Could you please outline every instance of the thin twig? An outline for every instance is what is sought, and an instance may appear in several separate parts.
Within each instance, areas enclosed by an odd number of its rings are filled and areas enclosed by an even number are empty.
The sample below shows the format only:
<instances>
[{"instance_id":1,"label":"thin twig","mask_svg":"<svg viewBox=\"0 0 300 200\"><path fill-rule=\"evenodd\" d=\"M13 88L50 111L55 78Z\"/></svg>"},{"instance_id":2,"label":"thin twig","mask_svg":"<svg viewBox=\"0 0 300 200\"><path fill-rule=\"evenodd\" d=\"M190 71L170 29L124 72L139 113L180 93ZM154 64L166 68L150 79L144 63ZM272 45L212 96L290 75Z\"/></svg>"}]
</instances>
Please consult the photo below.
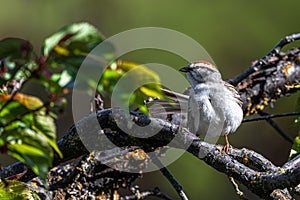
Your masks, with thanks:
<instances>
[{"instance_id":1,"label":"thin twig","mask_svg":"<svg viewBox=\"0 0 300 200\"><path fill-rule=\"evenodd\" d=\"M271 119L269 118L265 120L281 135L285 140L286 140L292 144L293 144L294 140L294 139L282 130L278 125L276 125L278 124ZM267 116L269 115L268 113L263 111L259 111L258 113L263 116Z\"/></svg>"},{"instance_id":2,"label":"thin twig","mask_svg":"<svg viewBox=\"0 0 300 200\"><path fill-rule=\"evenodd\" d=\"M269 119L274 118L284 117L291 116L295 116L300 115L300 112L288 112L284 113L274 114L265 115L257 117L249 118L245 119L242 121L243 123L247 122L251 122L256 121Z\"/></svg>"},{"instance_id":3,"label":"thin twig","mask_svg":"<svg viewBox=\"0 0 300 200\"><path fill-rule=\"evenodd\" d=\"M173 200L172 198L165 194L166 193L161 192L159 188L156 188L152 190L139 192L138 194L128 195L124 197L124 199L129 200L136 200L143 199L150 196L154 196L159 197L166 200Z\"/></svg>"},{"instance_id":4,"label":"thin twig","mask_svg":"<svg viewBox=\"0 0 300 200\"><path fill-rule=\"evenodd\" d=\"M21 79L22 81L19 87L12 92L11 95L10 99L4 103L0 109L0 111L4 109L11 101L13 101L16 94L21 91L26 82L27 82L34 77L35 73L39 72L40 70L46 62L48 58L49 57L43 57L44 61L43 59L43 62L39 62L42 60L42 58L38 58L38 57L35 51L33 51L33 55L34 55L37 66L36 68L35 68L31 71L30 69L26 68L23 70L28 70L30 73L31 74L27 77L23 77L25 78ZM20 70L22 66L20 66L18 70L16 72ZM16 76L14 75L11 77L13 78ZM13 80L12 78L11 80Z\"/></svg>"},{"instance_id":5,"label":"thin twig","mask_svg":"<svg viewBox=\"0 0 300 200\"><path fill-rule=\"evenodd\" d=\"M228 177L234 188L236 192L236 193L240 198L241 199L247 200L247 199L244 194L239 188L237 183L235 181L233 177L229 176Z\"/></svg>"},{"instance_id":6,"label":"thin twig","mask_svg":"<svg viewBox=\"0 0 300 200\"><path fill-rule=\"evenodd\" d=\"M9 100L8 100L1 106L0 111L4 110L4 108L6 108L10 102L11 103L13 101L16 95L20 90L21 92L21 90L23 86L27 81L27 79L23 80L25 79L22 80L21 78L20 82L21 82L18 86L18 88L15 88L13 89L10 97Z\"/></svg>"},{"instance_id":7,"label":"thin twig","mask_svg":"<svg viewBox=\"0 0 300 200\"><path fill-rule=\"evenodd\" d=\"M296 33L298 34L294 34L287 36L280 40L280 42L268 53L262 58L260 59L253 65L240 74L232 78L226 81L234 86L235 86L251 74L263 68L268 61L272 56L278 55L281 49L286 45L296 40L299 40L300 38L300 33Z\"/></svg>"},{"instance_id":8,"label":"thin twig","mask_svg":"<svg viewBox=\"0 0 300 200\"><path fill-rule=\"evenodd\" d=\"M181 185L180 184L171 173L163 164L157 157L152 157L152 160L155 165L159 168L162 173L168 180L172 185L177 192L181 199L184 200L188 200L188 198L184 191L183 190Z\"/></svg>"}]
</instances>

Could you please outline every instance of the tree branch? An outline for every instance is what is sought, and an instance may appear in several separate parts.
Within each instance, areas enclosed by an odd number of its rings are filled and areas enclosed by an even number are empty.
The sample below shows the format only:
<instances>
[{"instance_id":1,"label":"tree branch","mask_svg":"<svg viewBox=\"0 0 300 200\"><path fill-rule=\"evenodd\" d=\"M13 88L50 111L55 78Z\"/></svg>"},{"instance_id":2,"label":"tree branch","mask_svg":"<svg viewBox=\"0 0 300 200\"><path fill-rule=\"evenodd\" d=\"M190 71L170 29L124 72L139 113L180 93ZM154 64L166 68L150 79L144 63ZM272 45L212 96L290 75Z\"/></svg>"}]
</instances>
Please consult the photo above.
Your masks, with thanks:
<instances>
[{"instance_id":1,"label":"tree branch","mask_svg":"<svg viewBox=\"0 0 300 200\"><path fill-rule=\"evenodd\" d=\"M292 144L293 144L294 140L291 136L288 135L285 131L281 129L279 125L274 121L271 119L269 118L265 120L281 135L285 140L286 140ZM258 111L261 116L268 116L269 114L263 111Z\"/></svg>"},{"instance_id":2,"label":"tree branch","mask_svg":"<svg viewBox=\"0 0 300 200\"><path fill-rule=\"evenodd\" d=\"M182 200L188 200L187 196L183 190L182 186L179 183L167 168L161 162L158 157L153 157L151 158L155 165L159 168L161 172L169 181L175 189L178 194Z\"/></svg>"},{"instance_id":3,"label":"tree branch","mask_svg":"<svg viewBox=\"0 0 300 200\"><path fill-rule=\"evenodd\" d=\"M250 190L259 196L264 198L270 195L273 190L277 189L292 188L297 186L300 182L300 174L299 157L297 157L280 168L275 166L269 161L258 153L245 149L231 149L227 155L222 152L222 146L210 144L201 140L186 129L160 119L150 118L143 114L137 113L132 113L130 117L132 121L141 126L147 126L147 129L161 130L156 135L146 138L135 138L127 134L117 126L117 122L122 122L130 133L135 131L130 125L130 121L122 109L107 109L91 115L79 121L76 125L79 130L87 130L85 136L93 139L97 133L97 143L101 144L108 137L112 143L118 146L122 146L126 149L132 146L137 146L148 152L161 147L169 143L176 135L178 140L176 140L173 147L183 149L189 144L187 151L205 162L217 170L227 175L232 177L245 185ZM73 135L73 138L67 137L63 138L59 143L59 147L65 149L67 146L60 146L65 144L70 148L70 143L76 147L72 150L79 149L85 149L74 128L70 128L68 135ZM99 132L99 127L90 128L89 125L96 116L102 129L110 127L111 131L105 132ZM98 156L99 163L105 163L106 155L115 155L110 158L118 157L119 153L112 154L109 152ZM83 155L87 151L73 151L73 156L67 155L69 158L75 158ZM10 167L4 169L1 173L2 177L9 173ZM122 164L118 169L122 170ZM67 139L72 141L63 141Z\"/></svg>"},{"instance_id":4,"label":"tree branch","mask_svg":"<svg viewBox=\"0 0 300 200\"><path fill-rule=\"evenodd\" d=\"M299 40L300 38L300 33L296 33L298 34L294 34L284 37L286 38L281 39L279 43L267 54L262 58L256 62L242 73L228 80L229 83L235 86L241 82L243 80L248 77L255 72L260 70L265 67L267 68L267 67L270 62L271 61L280 54L280 50L286 45L296 40Z\"/></svg>"},{"instance_id":5,"label":"tree branch","mask_svg":"<svg viewBox=\"0 0 300 200\"><path fill-rule=\"evenodd\" d=\"M287 113L272 114L261 116L250 118L243 119L243 123L248 122L258 121L263 120L277 118L282 117L295 116L299 116L300 114L300 112L285 112Z\"/></svg>"},{"instance_id":6,"label":"tree branch","mask_svg":"<svg viewBox=\"0 0 300 200\"><path fill-rule=\"evenodd\" d=\"M172 140L172 147L186 150L212 167L242 183L254 193L263 198L275 198L281 195L288 198L288 192L286 188L293 188L295 192L299 192L300 174L300 155L280 167L277 167L261 155L248 149L231 149L226 155L222 151L223 146L206 143L184 128L161 119L151 118L143 114L132 112L129 117L121 109L113 108L96 112L82 119L70 128L63 138L57 143L64 156L62 159L55 155L53 166L56 166L72 159L83 156L71 173L59 173L60 176L56 176L69 181L65 182L52 178L49 187L55 190L62 187L73 187L70 181L77 182L96 181L103 180L104 185L99 186L101 190L107 188L111 198L117 189L116 185L120 188L121 183L130 184L138 177L121 171L129 168L142 170L146 168L151 156L140 157L139 151L144 152L146 155L165 146L169 146ZM263 58L256 62L248 69L239 75L227 81L237 86L238 91L243 101L243 109L246 116L262 111L266 106L272 106L277 99L299 90L300 70L300 48L296 48L284 53L279 51L287 43L300 38L300 33L286 37L282 40ZM3 169L0 173L1 178L10 177L24 172L24 164L19 162ZM148 137L148 132L140 131L133 128L132 122L142 127L146 127L150 130L159 130L155 135ZM29 168L23 177L19 180L28 181L36 176ZM65 165L66 171L70 170L70 165ZM103 177L109 177L109 181L105 182ZM93 124L96 118L100 124ZM114 166L116 170L106 166ZM88 173L96 173L95 177ZM54 172L60 172L54 168ZM133 195L128 197L135 198ZM140 137L132 136L134 134ZM119 158L123 158L121 162Z\"/></svg>"},{"instance_id":7,"label":"tree branch","mask_svg":"<svg viewBox=\"0 0 300 200\"><path fill-rule=\"evenodd\" d=\"M278 98L283 96L287 96L294 92L298 91L300 89L299 85L300 75L300 63L298 59L300 55L300 48L296 48L284 53L280 52L277 57L273 57L268 60L263 66L254 72L250 74L241 81L237 87L239 93L243 102L243 111L246 116L251 115L260 111L264 110L267 105L273 107Z\"/></svg>"}]
</instances>

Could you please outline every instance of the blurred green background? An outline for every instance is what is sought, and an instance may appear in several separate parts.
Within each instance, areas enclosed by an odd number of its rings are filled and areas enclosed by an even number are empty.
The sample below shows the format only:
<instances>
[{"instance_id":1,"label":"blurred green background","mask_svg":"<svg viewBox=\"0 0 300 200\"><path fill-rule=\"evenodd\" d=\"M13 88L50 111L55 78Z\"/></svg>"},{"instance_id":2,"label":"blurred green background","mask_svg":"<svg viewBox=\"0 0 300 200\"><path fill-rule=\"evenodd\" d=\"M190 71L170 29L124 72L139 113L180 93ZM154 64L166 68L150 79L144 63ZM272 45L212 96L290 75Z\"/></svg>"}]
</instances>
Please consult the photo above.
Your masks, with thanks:
<instances>
[{"instance_id":1,"label":"blurred green background","mask_svg":"<svg viewBox=\"0 0 300 200\"><path fill-rule=\"evenodd\" d=\"M273 1L240 1L236 0L222 1L201 1L197 0L183 1L166 0L162 1L154 0L150 1L142 0L104 0L42 1L30 1L12 0L1 3L2 8L0 14L0 38L11 37L19 37L31 41L34 45L35 49L39 50L44 38L64 26L72 23L85 21L95 25L107 38L122 31L138 27L155 26L169 28L184 33L198 41L210 54L225 78L229 78L239 73L251 65L251 62L262 57L284 36L299 31L299 22L300 14L299 10L300 2L295 0L281 3ZM201 161L187 154L186 154L171 165L170 169L183 186L190 199L239 199L233 189L226 176L207 166ZM231 134L229 138L232 145L239 148L245 147L257 151L278 165L283 164L287 159L291 145L283 139L265 122L253 122L242 125L235 134ZM124 57L131 61L167 63L177 69L184 63L181 59L167 53L149 51L135 52ZM171 186L159 172L147 173L141 181L144 189L158 187L163 191L176 199L178 198ZM294 94L290 97L280 99L276 105L276 109L267 109L273 113L294 111L298 94ZM72 123L71 111L69 107L58 122L58 133L60 137ZM292 127L293 118L276 120L292 137L297 134L298 128ZM250 193L246 192L248 199L259 199ZM299 42L294 44L299 46ZM220 139L220 144L224 141Z\"/></svg>"}]
</instances>

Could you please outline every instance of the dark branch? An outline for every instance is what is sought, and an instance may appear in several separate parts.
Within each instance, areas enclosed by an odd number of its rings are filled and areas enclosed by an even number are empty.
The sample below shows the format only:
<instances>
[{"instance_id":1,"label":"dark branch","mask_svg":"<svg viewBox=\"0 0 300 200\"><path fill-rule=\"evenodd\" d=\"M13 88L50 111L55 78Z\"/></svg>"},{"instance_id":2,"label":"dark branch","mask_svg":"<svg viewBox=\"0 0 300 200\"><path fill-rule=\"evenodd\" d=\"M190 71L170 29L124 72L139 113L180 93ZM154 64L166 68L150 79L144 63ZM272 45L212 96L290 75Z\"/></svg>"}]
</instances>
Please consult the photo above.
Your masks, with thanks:
<instances>
[{"instance_id":1,"label":"dark branch","mask_svg":"<svg viewBox=\"0 0 300 200\"><path fill-rule=\"evenodd\" d=\"M285 139L286 140L292 144L293 144L294 140L291 136L290 136L284 131L280 128L278 124L271 119L270 118L265 120ZM263 116L268 116L269 114L263 111L259 111L259 114Z\"/></svg>"},{"instance_id":2,"label":"dark branch","mask_svg":"<svg viewBox=\"0 0 300 200\"><path fill-rule=\"evenodd\" d=\"M118 146L124 146L125 150L129 146L138 146L148 152L166 145L173 139L175 135L178 137L173 146L182 149L189 145L187 151L205 162L210 166L244 184L249 189L256 194L262 197L269 196L272 191L276 189L281 189L295 187L300 183L300 166L294 164L290 165L288 164L281 168L275 166L264 157L252 151L245 149L231 149L227 155L222 152L222 146L210 144L203 141L186 129L172 124L161 119L149 118L145 115L136 113L132 114L130 118L137 124L141 126L147 126L147 129L161 130L155 136L144 138L135 138L127 134L117 126L116 121L124 123L130 134L136 130L131 129L130 122L122 110L118 109L109 109L98 112L97 115L92 114L78 122L77 127L80 130L88 130L83 134L91 139L97 135L97 139L96 143L101 144L106 138L110 138L110 141ZM73 135L72 138L67 137L62 140L71 140L71 144L76 146L73 150L73 156L67 155L69 158L82 156L86 151L74 151L76 149L85 149L73 127L68 134ZM112 131L104 133L94 127L94 130L89 126L91 121L96 116L102 129L110 127ZM99 163L107 163L105 155L111 154L111 152L107 154L99 153ZM11 173L11 168L6 168L0 173L4 176ZM60 148L67 148L60 145L64 144L70 147L69 141L59 141ZM115 153L112 157L116 157L119 153ZM290 162L298 163L297 159ZM118 169L122 170L122 164ZM100 152L106 152L104 150Z\"/></svg>"},{"instance_id":3,"label":"dark branch","mask_svg":"<svg viewBox=\"0 0 300 200\"><path fill-rule=\"evenodd\" d=\"M288 112L286 113L272 114L261 116L250 118L243 119L243 123L248 122L258 121L263 120L275 118L284 117L292 116L296 116L300 115L300 112Z\"/></svg>"},{"instance_id":4,"label":"dark branch","mask_svg":"<svg viewBox=\"0 0 300 200\"><path fill-rule=\"evenodd\" d=\"M260 70L266 66L267 66L271 59L279 54L281 49L286 45L296 40L299 40L300 38L300 33L296 33L298 34L294 34L284 37L286 38L281 39L280 41L269 53L259 60L257 62L242 73L228 80L228 84L229 83L235 86L243 80L248 77L249 77L249 75L254 73L255 72Z\"/></svg>"},{"instance_id":5,"label":"dark branch","mask_svg":"<svg viewBox=\"0 0 300 200\"><path fill-rule=\"evenodd\" d=\"M158 189L160 188L155 188L154 190L144 191L140 192L139 190L138 194L136 194L125 196L125 199L128 200L138 200L143 199L147 197L152 196L160 197L162 199L168 200L172 200L172 198L171 198L167 195L163 193Z\"/></svg>"},{"instance_id":6,"label":"dark branch","mask_svg":"<svg viewBox=\"0 0 300 200\"><path fill-rule=\"evenodd\" d=\"M294 92L298 91L300 87L298 87L300 78L300 62L297 60L300 55L300 48L296 48L291 50L286 53L280 53L278 57L274 57L264 64L264 67L256 71L248 76L240 82L236 89L239 93L243 102L243 110L245 115L248 116L263 110L268 106L273 107L275 102L280 98L284 96L287 96Z\"/></svg>"},{"instance_id":7,"label":"dark branch","mask_svg":"<svg viewBox=\"0 0 300 200\"><path fill-rule=\"evenodd\" d=\"M165 176L175 189L178 194L182 200L188 200L187 196L183 190L181 185L179 183L171 173L161 162L158 157L152 157L152 160L157 167L159 167L160 170L164 176Z\"/></svg>"},{"instance_id":8,"label":"dark branch","mask_svg":"<svg viewBox=\"0 0 300 200\"><path fill-rule=\"evenodd\" d=\"M230 177L228 177L236 192L236 193L240 198L241 199L247 200L247 198L245 197L243 192L239 189L238 185L233 178L229 176Z\"/></svg>"},{"instance_id":9,"label":"dark branch","mask_svg":"<svg viewBox=\"0 0 300 200\"><path fill-rule=\"evenodd\" d=\"M78 157L85 155L80 162L76 164L77 170L72 174L60 174L59 178L65 178L75 182L88 180L97 181L103 177L107 177L116 180L118 184L109 181L103 187L111 187L108 193L112 194L115 189L113 185L120 185L124 179L128 178L130 185L137 177L121 171L125 169L145 169L148 161L151 161L151 156L138 161L139 165L131 165L137 155L135 150L140 150L148 154L165 146L170 146L170 141L174 141L171 147L186 150L217 170L233 178L243 184L254 193L261 197L266 198L272 195L284 195L287 187L299 192L300 174L300 157L298 156L281 167L274 166L271 162L258 153L245 149L231 149L226 155L222 151L222 146L210 144L201 140L186 129L160 119L151 118L139 113L133 112L127 117L121 109L107 109L88 116L84 118L70 128L65 136L57 143L64 156L63 160L55 154L54 166ZM299 90L300 70L300 48L296 48L284 53L280 51L283 46L295 40L300 39L300 34L294 34L283 39L264 57L256 62L248 69L239 75L227 81L234 85L238 85L237 89L243 101L243 108L245 115L250 115L263 110L267 106L272 105L279 98ZM24 164L19 162L3 169L0 173L1 178L10 177L24 172ZM135 130L132 126L131 121L150 130L159 130L156 135L148 137L148 133ZM54 180L51 187L55 189L65 186L69 183L58 180ZM27 170L26 174L20 178L24 181L30 181L35 175L31 170ZM91 122L96 118L99 122L101 129ZM116 122L124 124L122 131ZM118 171L106 166L115 166ZM273 117L261 116L268 120ZM86 172L95 173L92 177ZM140 137L132 137L133 133ZM90 155L88 150L94 150ZM109 140L111 144L105 142ZM119 158L124 158L121 162ZM115 149L115 146L121 147ZM78 176L74 176L77 172Z\"/></svg>"}]
</instances>

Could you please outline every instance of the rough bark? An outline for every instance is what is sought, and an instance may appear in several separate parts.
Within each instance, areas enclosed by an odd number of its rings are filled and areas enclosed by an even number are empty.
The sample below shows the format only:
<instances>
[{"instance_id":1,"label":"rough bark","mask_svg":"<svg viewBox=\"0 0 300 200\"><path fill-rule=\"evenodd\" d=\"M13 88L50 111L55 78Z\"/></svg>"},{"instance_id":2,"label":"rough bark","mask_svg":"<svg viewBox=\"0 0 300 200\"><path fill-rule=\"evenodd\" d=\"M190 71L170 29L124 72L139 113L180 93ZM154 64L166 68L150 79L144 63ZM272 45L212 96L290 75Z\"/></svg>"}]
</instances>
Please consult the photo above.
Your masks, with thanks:
<instances>
[{"instance_id":1,"label":"rough bark","mask_svg":"<svg viewBox=\"0 0 300 200\"><path fill-rule=\"evenodd\" d=\"M95 194L102 192L103 197L111 198L115 195L120 195L117 191L120 187L126 188L132 192L133 196L127 196L132 199L138 192L130 187L133 181L140 176L121 171L122 169L135 168L142 171L153 158L149 157L148 153L166 146L176 137L172 147L186 150L193 155L219 171L232 177L243 184L254 193L261 197L274 199L283 198L289 198L290 191L299 192L300 174L300 155L282 166L275 166L268 160L256 152L246 149L239 149L231 148L227 155L222 150L222 146L207 143L198 138L186 129L161 119L151 118L141 113L133 112L128 117L122 110L113 108L96 112L84 118L70 128L58 145L64 155L63 160L56 155L53 165L57 166L73 159L81 158L75 162L53 168L50 173L49 183L50 191L44 192L45 198L59 197L59 195L71 195L71 191L79 191L78 187L84 188L91 191L95 190ZM236 85L244 103L243 109L246 116L263 110L266 106L273 105L278 98L288 95L299 90L300 70L300 49L296 48L284 53L275 51L263 59L256 62L241 75L227 81ZM4 178L24 172L25 165L19 162L3 169L0 174ZM156 135L148 137L146 132L137 133L141 137L134 137L128 134L137 131L130 126L131 121L140 126L146 126L151 130L160 130ZM28 169L25 175L21 177L21 181L28 181L31 186L38 182L33 172ZM160 196L165 199L169 198L158 190L159 189L144 191L144 194ZM95 141L90 146L95 150L90 153L84 145L85 141ZM101 128L90 126L90 120L97 118ZM99 189L90 188L89 182L101 182ZM113 148L109 145L103 145L107 139L120 148ZM127 127L125 131L120 129L116 122L121 123ZM33 187L42 188L42 182ZM156 156L161 157L164 152L159 152ZM106 166L114 166L115 170Z\"/></svg>"}]
</instances>

